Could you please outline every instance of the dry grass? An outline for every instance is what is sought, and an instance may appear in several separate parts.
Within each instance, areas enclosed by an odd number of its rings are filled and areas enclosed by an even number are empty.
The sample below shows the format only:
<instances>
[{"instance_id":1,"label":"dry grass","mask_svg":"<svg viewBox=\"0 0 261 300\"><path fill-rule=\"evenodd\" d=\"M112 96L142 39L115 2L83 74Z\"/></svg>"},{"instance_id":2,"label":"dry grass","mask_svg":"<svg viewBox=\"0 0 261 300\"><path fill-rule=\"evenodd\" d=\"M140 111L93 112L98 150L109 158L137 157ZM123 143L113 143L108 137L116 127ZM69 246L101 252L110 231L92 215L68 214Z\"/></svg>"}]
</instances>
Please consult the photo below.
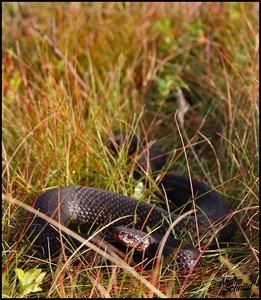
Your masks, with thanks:
<instances>
[{"instance_id":1,"label":"dry grass","mask_svg":"<svg viewBox=\"0 0 261 300\"><path fill-rule=\"evenodd\" d=\"M259 192L259 146L259 86L258 77L259 73L258 4L254 3L90 3L14 3L3 3L2 72L2 167L2 189L4 193L30 205L37 194L49 187L84 184L130 195L134 195L137 184L127 172L126 157L124 153L118 159L113 157L106 146L108 136L124 131L136 133L151 140L157 139L163 151L169 154L167 170L184 175L191 174L194 178L204 181L222 193L233 208L238 225L236 233L227 248L204 255L202 268L189 274L176 273L174 269L139 272L142 278L159 290L159 296L176 297L223 297L224 286L217 285L222 276L234 274L246 284L254 283L250 291L228 291L227 297L257 297L259 234L258 208ZM85 266L76 268L64 263L43 261L32 250L24 234L26 211L4 201L3 210L2 260L3 264L3 292L15 298L19 295L17 279L14 270L19 267L25 270L34 267L48 271L41 291L32 297L151 297L155 295L141 278L118 266ZM189 104L188 110L184 116L184 127L176 117L177 109L182 109L179 99L179 88ZM151 191L142 190L142 197L148 201L157 201ZM53 41L53 49L46 41L41 31ZM32 26L32 20L40 30Z\"/></svg>"}]
</instances>

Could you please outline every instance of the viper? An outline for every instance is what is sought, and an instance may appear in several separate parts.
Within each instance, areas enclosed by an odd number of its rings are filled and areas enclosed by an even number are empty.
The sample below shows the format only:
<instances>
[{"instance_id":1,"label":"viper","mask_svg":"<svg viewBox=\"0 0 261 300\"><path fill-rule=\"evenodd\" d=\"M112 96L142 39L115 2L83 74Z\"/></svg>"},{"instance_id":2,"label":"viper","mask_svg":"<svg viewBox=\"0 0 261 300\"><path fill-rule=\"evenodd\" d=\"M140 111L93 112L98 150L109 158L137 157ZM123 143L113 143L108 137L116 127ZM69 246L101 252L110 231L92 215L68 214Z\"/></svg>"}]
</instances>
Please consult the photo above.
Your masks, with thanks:
<instances>
[{"instance_id":1,"label":"viper","mask_svg":"<svg viewBox=\"0 0 261 300\"><path fill-rule=\"evenodd\" d=\"M193 209L192 213L178 221L163 242L163 238L172 224L177 220L180 214L174 213L143 201L135 199L118 193L87 186L71 186L54 188L38 196L34 204L34 208L62 224L67 226L71 224L85 224L94 230L106 225L107 231L104 240L120 248L124 247L133 247L137 255L146 260L150 261L161 253L160 260L165 263L174 258L179 268L190 269L195 263L199 255L199 250L191 244L191 240L196 245L205 246L213 249L223 242L227 242L233 234L235 226L232 212L228 204L222 196L212 188L204 183L196 180L170 173L162 175L157 182L159 195L175 205L183 212ZM114 136L109 146L112 151L117 152L125 146L131 160L138 156L134 177L140 180L145 173L150 172L157 175L165 164L165 157L156 145L141 141L135 136L130 139L125 135ZM59 254L63 243L68 251L72 253L79 243L69 236L61 235L58 229L53 226L39 216L30 215L31 224L28 230L30 239L45 257L53 257ZM84 232L84 238L90 238L88 234ZM90 255L87 260L91 261L94 255ZM158 251L162 246L162 252Z\"/></svg>"}]
</instances>

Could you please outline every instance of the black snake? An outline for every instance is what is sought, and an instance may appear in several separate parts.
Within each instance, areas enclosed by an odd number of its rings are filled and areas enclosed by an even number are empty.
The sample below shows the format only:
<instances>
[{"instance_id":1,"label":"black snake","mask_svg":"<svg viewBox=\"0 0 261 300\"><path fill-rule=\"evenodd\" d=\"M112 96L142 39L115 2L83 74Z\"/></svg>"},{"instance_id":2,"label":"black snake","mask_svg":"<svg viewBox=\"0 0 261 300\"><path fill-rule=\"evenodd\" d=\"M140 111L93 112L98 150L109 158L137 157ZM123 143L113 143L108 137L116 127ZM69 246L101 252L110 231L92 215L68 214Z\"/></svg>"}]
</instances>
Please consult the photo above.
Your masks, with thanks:
<instances>
[{"instance_id":1,"label":"black snake","mask_svg":"<svg viewBox=\"0 0 261 300\"><path fill-rule=\"evenodd\" d=\"M116 193L86 186L68 186L50 190L40 195L35 202L34 208L64 225L85 223L96 228L114 222L108 228L112 235L107 236L106 240L111 241L113 245L123 244L127 246L133 246L140 255L150 260L156 255L163 236L169 228L171 223L177 219L178 214L171 214L167 211L147 203ZM191 184L193 188L197 212L180 220L168 237L162 252L162 260L167 261L174 256L179 267L188 269L194 264L199 254L198 250L189 243L187 233L197 241L195 235L201 238L201 245L206 245L210 248L216 247L217 243L228 241L233 234L235 224L233 219L231 210L222 196L205 184L194 180L190 182L188 178L172 174L165 174L158 183L158 187L167 198L177 206L183 206L185 210L193 208L193 201L189 201L192 197ZM34 245L39 247L45 256L56 256L61 251L60 233L54 227L38 216L30 215L31 223L29 229L30 239L34 241ZM128 143L128 152L130 156L137 151L144 153L137 163L138 167L134 175L137 179L141 176L140 171L144 171L149 168L154 172L161 168L165 160L156 146L147 147L145 142L140 144L135 137ZM110 146L116 152L122 136L118 136ZM68 250L70 243L77 245L76 241L65 236ZM149 228L152 233L148 234L137 230ZM181 242L181 238L186 242Z\"/></svg>"}]
</instances>

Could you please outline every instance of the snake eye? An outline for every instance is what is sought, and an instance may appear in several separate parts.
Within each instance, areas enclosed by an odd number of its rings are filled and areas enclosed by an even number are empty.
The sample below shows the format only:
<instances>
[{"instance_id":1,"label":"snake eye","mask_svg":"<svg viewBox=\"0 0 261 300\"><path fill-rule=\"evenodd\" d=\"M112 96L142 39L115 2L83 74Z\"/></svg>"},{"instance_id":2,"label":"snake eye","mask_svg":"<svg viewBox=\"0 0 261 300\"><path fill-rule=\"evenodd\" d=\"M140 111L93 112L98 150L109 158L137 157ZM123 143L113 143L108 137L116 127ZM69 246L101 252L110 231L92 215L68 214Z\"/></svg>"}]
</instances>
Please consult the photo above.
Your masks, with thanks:
<instances>
[{"instance_id":1,"label":"snake eye","mask_svg":"<svg viewBox=\"0 0 261 300\"><path fill-rule=\"evenodd\" d=\"M129 238L127 239L132 239L133 237L133 235L129 233L127 237Z\"/></svg>"}]
</instances>

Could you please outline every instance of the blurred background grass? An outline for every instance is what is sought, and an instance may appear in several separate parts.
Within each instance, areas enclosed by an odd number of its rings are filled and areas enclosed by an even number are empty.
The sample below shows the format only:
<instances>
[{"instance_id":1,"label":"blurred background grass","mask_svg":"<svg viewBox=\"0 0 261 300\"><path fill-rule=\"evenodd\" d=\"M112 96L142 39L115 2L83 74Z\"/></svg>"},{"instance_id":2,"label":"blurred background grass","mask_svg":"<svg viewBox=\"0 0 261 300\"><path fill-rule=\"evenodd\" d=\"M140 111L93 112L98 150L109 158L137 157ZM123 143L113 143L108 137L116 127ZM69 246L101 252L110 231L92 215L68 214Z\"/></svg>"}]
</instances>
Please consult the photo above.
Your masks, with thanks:
<instances>
[{"instance_id":1,"label":"blurred background grass","mask_svg":"<svg viewBox=\"0 0 261 300\"><path fill-rule=\"evenodd\" d=\"M84 184L132 195L135 182L126 172L124 163L112 157L106 146L108 136L121 132L136 132L139 136L158 141L162 151L168 153L168 170L183 175L188 175L182 140L187 147L187 156L192 177L205 182L221 191L235 211L240 225L230 246L229 256L234 267L223 265L215 270L217 261L211 262L215 272L211 276L220 276L227 272L237 271L255 282L258 265L256 254L259 245L257 212L259 179L259 21L259 6L257 2L243 3L203 2L185 3L143 3L115 2L103 3L58 2L36 3L14 2L2 4L2 180L2 192L29 203L33 202L31 196L53 186ZM15 296L15 290L10 283L15 282L13 268L18 265L27 268L32 264L19 250L27 240L19 235L24 224L24 213L4 203L3 210L4 221L3 250L7 294ZM174 288L172 284L158 285L159 289L169 296L177 295L187 297L193 289L195 296L217 297L220 291L200 286L194 291L193 280L189 280L191 289L184 289L181 282ZM184 127L176 117L177 109L182 110L178 90L181 90L189 109L184 116ZM84 88L73 75L65 60L55 54L56 48L65 56L88 88ZM102 296L102 292L92 284L76 296L91 295ZM51 48L32 25L32 20L54 44L55 48ZM122 284L118 294L112 288L110 296L122 296L127 285ZM134 290L129 297L149 295L147 291ZM62 296L60 286L49 296ZM204 274L202 282L209 280L209 275ZM13 249L15 241L19 241L18 248ZM194 152L187 146L192 142ZM23 258L16 259L12 253ZM254 295L252 290L246 296Z\"/></svg>"}]
</instances>

